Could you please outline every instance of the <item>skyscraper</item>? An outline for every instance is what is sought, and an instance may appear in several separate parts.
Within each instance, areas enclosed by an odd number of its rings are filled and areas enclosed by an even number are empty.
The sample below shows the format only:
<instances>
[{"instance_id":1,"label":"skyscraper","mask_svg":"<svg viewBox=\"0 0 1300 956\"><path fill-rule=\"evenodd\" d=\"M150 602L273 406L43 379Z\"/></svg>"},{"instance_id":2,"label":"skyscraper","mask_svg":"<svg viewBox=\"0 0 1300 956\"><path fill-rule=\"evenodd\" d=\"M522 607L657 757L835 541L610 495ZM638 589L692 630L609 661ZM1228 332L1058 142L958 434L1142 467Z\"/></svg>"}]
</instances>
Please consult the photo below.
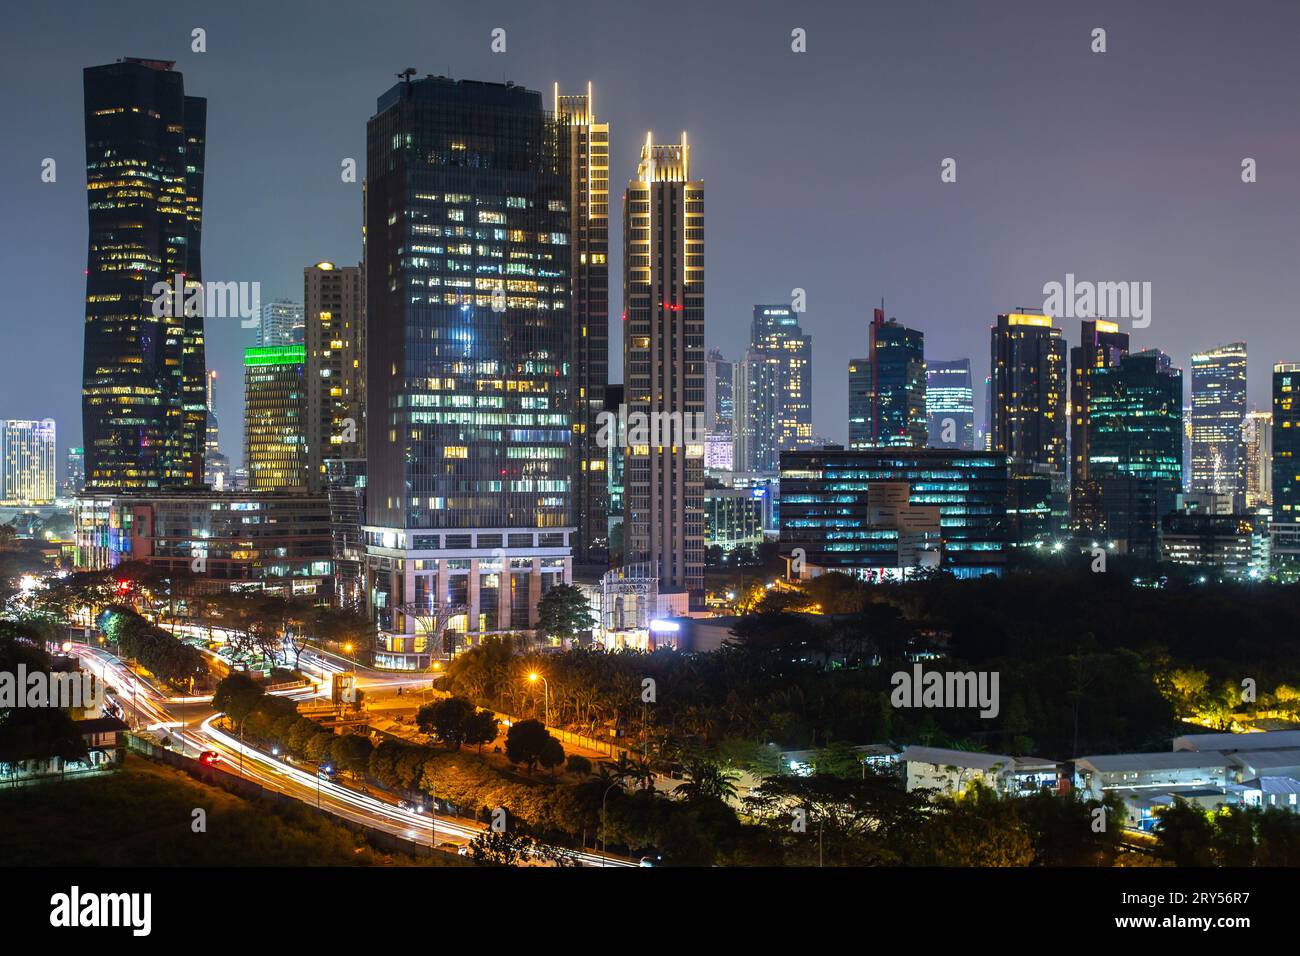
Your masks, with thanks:
<instances>
[{"instance_id":1,"label":"skyscraper","mask_svg":"<svg viewBox=\"0 0 1300 956\"><path fill-rule=\"evenodd\" d=\"M57 453L56 426L53 419L37 420L6 420L0 423L0 499L27 504L44 504L53 501L57 494Z\"/></svg>"},{"instance_id":2,"label":"skyscraper","mask_svg":"<svg viewBox=\"0 0 1300 956\"><path fill-rule=\"evenodd\" d=\"M305 344L305 304L286 299L277 299L262 306L258 335L258 345L265 347Z\"/></svg>"},{"instance_id":3,"label":"skyscraper","mask_svg":"<svg viewBox=\"0 0 1300 956\"><path fill-rule=\"evenodd\" d=\"M733 469L742 472L774 472L780 468L780 422L783 373L780 353L751 348L734 367L733 393L735 397L733 433Z\"/></svg>"},{"instance_id":4,"label":"skyscraper","mask_svg":"<svg viewBox=\"0 0 1300 956\"><path fill-rule=\"evenodd\" d=\"M1067 388L1066 347L1061 331L1053 327L1051 315L1018 312L1000 315L991 331L991 449L1005 454L1010 461L1011 535L1017 543L1041 542L1059 533L1067 521L1068 483L1066 472Z\"/></svg>"},{"instance_id":5,"label":"skyscraper","mask_svg":"<svg viewBox=\"0 0 1300 956\"><path fill-rule=\"evenodd\" d=\"M704 431L704 211L703 182L690 179L689 150L684 133L680 144L655 144L647 134L636 176L627 186L624 199L625 388L629 414L674 416L693 433ZM703 442L670 444L663 441L629 447L626 463L626 561L651 562L658 566L660 592L688 591L694 604L702 599L704 554Z\"/></svg>"},{"instance_id":6,"label":"skyscraper","mask_svg":"<svg viewBox=\"0 0 1300 956\"><path fill-rule=\"evenodd\" d=\"M1241 430L1247 407L1247 349L1245 343L1237 342L1192 355L1191 375L1192 426L1190 491L1229 495L1238 511L1244 504L1244 459Z\"/></svg>"},{"instance_id":7,"label":"skyscraper","mask_svg":"<svg viewBox=\"0 0 1300 956\"><path fill-rule=\"evenodd\" d=\"M705 397L705 428L708 433L731 433L734 421L734 363L725 359L721 351L717 348L709 350L706 359Z\"/></svg>"},{"instance_id":8,"label":"skyscraper","mask_svg":"<svg viewBox=\"0 0 1300 956\"><path fill-rule=\"evenodd\" d=\"M216 412L216 394L218 374L214 369L207 372L206 406L207 414L204 465L204 483L212 488L224 489L230 480L230 470L228 457L220 451L219 430L219 421Z\"/></svg>"},{"instance_id":9,"label":"skyscraper","mask_svg":"<svg viewBox=\"0 0 1300 956\"><path fill-rule=\"evenodd\" d=\"M130 58L84 70L85 139L89 219L83 378L83 428L88 488L141 490L200 485L206 424L204 394L205 358L202 308L185 308L185 292L201 282L201 233L206 117L206 100L184 94L183 78L172 62Z\"/></svg>"},{"instance_id":10,"label":"skyscraper","mask_svg":"<svg viewBox=\"0 0 1300 956\"><path fill-rule=\"evenodd\" d=\"M331 458L365 459L364 397L365 307L361 266L337 266L326 261L304 268L304 304L305 328L308 488L317 492L326 486L326 461Z\"/></svg>"},{"instance_id":11,"label":"skyscraper","mask_svg":"<svg viewBox=\"0 0 1300 956\"><path fill-rule=\"evenodd\" d=\"M923 332L902 326L894 319L885 320L883 309L875 309L869 331L867 358L850 360L850 446L855 447L925 447L927 443L926 382Z\"/></svg>"},{"instance_id":12,"label":"skyscraper","mask_svg":"<svg viewBox=\"0 0 1300 956\"><path fill-rule=\"evenodd\" d=\"M245 350L245 387L244 462L248 472L249 488L255 491L306 490L308 486L306 375L305 347L301 345L252 347Z\"/></svg>"},{"instance_id":13,"label":"skyscraper","mask_svg":"<svg viewBox=\"0 0 1300 956\"><path fill-rule=\"evenodd\" d=\"M1245 504L1247 509L1266 508L1271 507L1272 501L1273 418L1271 412L1250 411L1246 416L1243 426L1243 445L1245 456Z\"/></svg>"},{"instance_id":14,"label":"skyscraper","mask_svg":"<svg viewBox=\"0 0 1300 956\"><path fill-rule=\"evenodd\" d=\"M1157 350L1149 350L1122 357L1116 365L1094 366L1090 372L1088 480L1099 488L1099 522L1079 529L1121 543L1125 551L1154 559L1159 558L1159 533L1164 516L1176 510L1181 486L1182 458L1182 371L1172 366L1169 356Z\"/></svg>"},{"instance_id":15,"label":"skyscraper","mask_svg":"<svg viewBox=\"0 0 1300 956\"><path fill-rule=\"evenodd\" d=\"M774 356L778 359L779 373L774 428L777 451L810 446L813 438L812 413L812 337L801 329L797 315L788 304L755 304L751 327L751 348ZM774 469L779 468L779 457L773 464Z\"/></svg>"},{"instance_id":16,"label":"skyscraper","mask_svg":"<svg viewBox=\"0 0 1300 956\"><path fill-rule=\"evenodd\" d=\"M1300 574L1300 363L1276 363L1273 370L1272 404L1273 412L1272 515L1272 551L1274 564L1287 580L1295 580Z\"/></svg>"},{"instance_id":17,"label":"skyscraper","mask_svg":"<svg viewBox=\"0 0 1300 956\"><path fill-rule=\"evenodd\" d=\"M555 86L555 113L568 135L569 208L571 213L570 268L572 287L571 311L570 392L574 400L572 498L575 558L588 562L608 562L608 496L605 449L597 447L598 417L605 408L605 391L608 383L609 333L608 199L609 185L609 124L596 122L591 83L584 94L561 95Z\"/></svg>"},{"instance_id":18,"label":"skyscraper","mask_svg":"<svg viewBox=\"0 0 1300 956\"><path fill-rule=\"evenodd\" d=\"M63 488L66 495L70 496L79 494L84 487L85 472L84 467L84 449L80 447L69 447L66 454L66 468Z\"/></svg>"},{"instance_id":19,"label":"skyscraper","mask_svg":"<svg viewBox=\"0 0 1300 956\"><path fill-rule=\"evenodd\" d=\"M1120 331L1117 323L1099 319L1084 319L1081 323L1080 345L1071 349L1070 434L1070 506L1073 525L1076 529L1094 527L1102 520L1098 510L1100 506L1100 491L1090 480L1089 467L1091 417L1091 371L1095 368L1114 368L1129 352L1129 335Z\"/></svg>"},{"instance_id":20,"label":"skyscraper","mask_svg":"<svg viewBox=\"0 0 1300 956\"><path fill-rule=\"evenodd\" d=\"M565 127L544 110L541 94L515 85L429 78L399 82L382 95L368 124L365 254L366 298L367 600L379 626L378 663L398 668L424 667L448 648L448 633L478 635L534 627L538 601L549 587L571 580L573 405L568 364L571 353L571 184Z\"/></svg>"},{"instance_id":21,"label":"skyscraper","mask_svg":"<svg viewBox=\"0 0 1300 956\"><path fill-rule=\"evenodd\" d=\"M974 419L973 390L969 358L952 361L928 361L926 367L926 404L928 420L928 439L930 447L974 450Z\"/></svg>"}]
</instances>

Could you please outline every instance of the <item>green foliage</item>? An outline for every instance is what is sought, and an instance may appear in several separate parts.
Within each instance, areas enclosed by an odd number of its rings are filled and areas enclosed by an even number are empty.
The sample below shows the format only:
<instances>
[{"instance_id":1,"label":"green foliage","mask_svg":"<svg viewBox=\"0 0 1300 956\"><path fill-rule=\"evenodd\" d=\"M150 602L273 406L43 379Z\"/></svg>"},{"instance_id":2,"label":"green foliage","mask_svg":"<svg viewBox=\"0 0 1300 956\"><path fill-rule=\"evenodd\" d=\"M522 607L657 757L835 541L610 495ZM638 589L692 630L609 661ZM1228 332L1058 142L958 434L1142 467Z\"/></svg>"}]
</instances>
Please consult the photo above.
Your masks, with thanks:
<instances>
[{"instance_id":1,"label":"green foliage","mask_svg":"<svg viewBox=\"0 0 1300 956\"><path fill-rule=\"evenodd\" d=\"M587 598L579 588L573 585L557 585L546 592L539 601L536 631L543 636L558 639L571 638L582 632L591 630L597 623Z\"/></svg>"}]
</instances>

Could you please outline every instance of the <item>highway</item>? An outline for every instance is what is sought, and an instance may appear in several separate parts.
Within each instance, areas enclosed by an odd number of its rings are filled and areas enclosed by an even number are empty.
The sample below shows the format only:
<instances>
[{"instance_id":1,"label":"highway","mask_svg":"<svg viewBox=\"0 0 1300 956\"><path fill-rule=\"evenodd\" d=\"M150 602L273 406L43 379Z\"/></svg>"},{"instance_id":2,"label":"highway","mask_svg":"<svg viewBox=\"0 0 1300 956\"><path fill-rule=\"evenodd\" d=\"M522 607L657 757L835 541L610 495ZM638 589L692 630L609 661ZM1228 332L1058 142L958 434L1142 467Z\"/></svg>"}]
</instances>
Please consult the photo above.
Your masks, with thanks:
<instances>
[{"instance_id":1,"label":"highway","mask_svg":"<svg viewBox=\"0 0 1300 956\"><path fill-rule=\"evenodd\" d=\"M88 671L118 690L116 699L134 727L169 734L178 751L194 758L204 751L217 752L223 770L325 810L338 817L424 844L466 844L485 828L477 823L438 817L432 830L430 816L400 807L375 796L317 777L314 771L295 766L240 741L214 724L219 715L211 707L211 697L173 698L131 671L119 658L104 650L82 643L72 643L71 652L79 657ZM636 866L628 859L586 852L573 852L582 866ZM323 671L343 665L313 653L312 662ZM313 688L285 693L292 698L309 699L318 695ZM304 651L303 669L311 669ZM377 684L387 682L368 675Z\"/></svg>"}]
</instances>

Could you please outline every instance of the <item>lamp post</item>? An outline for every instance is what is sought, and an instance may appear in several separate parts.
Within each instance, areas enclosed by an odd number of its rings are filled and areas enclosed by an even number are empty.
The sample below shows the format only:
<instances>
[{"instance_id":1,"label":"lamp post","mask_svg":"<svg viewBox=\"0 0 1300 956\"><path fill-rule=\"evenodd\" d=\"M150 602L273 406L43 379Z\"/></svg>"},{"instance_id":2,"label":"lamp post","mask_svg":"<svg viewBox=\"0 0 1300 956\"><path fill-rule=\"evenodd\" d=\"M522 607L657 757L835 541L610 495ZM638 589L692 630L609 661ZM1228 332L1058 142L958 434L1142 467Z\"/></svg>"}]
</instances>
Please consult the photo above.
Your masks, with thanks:
<instances>
[{"instance_id":1,"label":"lamp post","mask_svg":"<svg viewBox=\"0 0 1300 956\"><path fill-rule=\"evenodd\" d=\"M545 677L534 671L529 674L528 678L530 682L535 683L540 679L544 686L544 724L549 727L549 688L548 683Z\"/></svg>"},{"instance_id":2,"label":"lamp post","mask_svg":"<svg viewBox=\"0 0 1300 956\"><path fill-rule=\"evenodd\" d=\"M607 788L602 798L601 817L601 863L602 867L607 866L606 832L606 802L609 792L616 787L621 786L621 781L616 780Z\"/></svg>"},{"instance_id":3,"label":"lamp post","mask_svg":"<svg viewBox=\"0 0 1300 956\"><path fill-rule=\"evenodd\" d=\"M244 742L243 734L244 722L248 717L247 713L240 721L239 726L239 740L240 744L239 753L239 771L241 778L243 775L243 766Z\"/></svg>"}]
</instances>

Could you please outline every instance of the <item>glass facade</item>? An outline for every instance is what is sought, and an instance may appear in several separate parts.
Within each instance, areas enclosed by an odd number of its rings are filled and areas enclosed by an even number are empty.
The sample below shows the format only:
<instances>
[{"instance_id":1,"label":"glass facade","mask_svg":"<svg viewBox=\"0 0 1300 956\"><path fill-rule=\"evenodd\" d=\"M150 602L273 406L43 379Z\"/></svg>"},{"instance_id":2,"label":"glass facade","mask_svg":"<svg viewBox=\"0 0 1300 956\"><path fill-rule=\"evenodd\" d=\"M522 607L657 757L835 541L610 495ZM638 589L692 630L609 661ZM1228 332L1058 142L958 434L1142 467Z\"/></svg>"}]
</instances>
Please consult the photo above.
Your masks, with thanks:
<instances>
[{"instance_id":1,"label":"glass facade","mask_svg":"<svg viewBox=\"0 0 1300 956\"><path fill-rule=\"evenodd\" d=\"M926 405L928 420L928 442L930 447L974 450L974 419L973 390L969 358L952 361L928 361L926 368Z\"/></svg>"},{"instance_id":2,"label":"glass facade","mask_svg":"<svg viewBox=\"0 0 1300 956\"><path fill-rule=\"evenodd\" d=\"M54 500L57 493L57 451L56 424L53 419L38 420L5 420L0 423L0 499L11 502L30 504L44 504Z\"/></svg>"},{"instance_id":3,"label":"glass facade","mask_svg":"<svg viewBox=\"0 0 1300 956\"><path fill-rule=\"evenodd\" d=\"M852 449L829 446L822 449L787 452L782 455L780 522L780 545L783 556L790 557L796 548L803 548L805 563L831 571L907 566L900 553L900 534L909 531L908 515L887 522L873 514L872 485L878 495L895 495L899 484L906 488L903 510L917 509L915 531L921 533L931 526L930 515L922 509L936 509L941 567L963 577L1002 572L1008 544L1008 471L1005 457L999 454L935 449L880 448Z\"/></svg>"},{"instance_id":4,"label":"glass facade","mask_svg":"<svg viewBox=\"0 0 1300 956\"><path fill-rule=\"evenodd\" d=\"M127 59L83 71L89 226L83 378L83 430L87 487L94 489L154 489L200 485L203 480L203 450L206 437L205 366L202 296L186 307L187 293L201 282L201 232L207 101L184 94L183 76L167 61ZM154 308L160 289L172 290L161 308Z\"/></svg>"},{"instance_id":5,"label":"glass facade","mask_svg":"<svg viewBox=\"0 0 1300 956\"><path fill-rule=\"evenodd\" d=\"M927 443L926 376L923 332L902 326L894 319L885 320L883 309L875 309L869 329L868 355L866 359L853 359L850 363L850 410L849 441L851 447L925 447Z\"/></svg>"},{"instance_id":6,"label":"glass facade","mask_svg":"<svg viewBox=\"0 0 1300 956\"><path fill-rule=\"evenodd\" d=\"M1234 343L1193 355L1191 369L1191 471L1188 481L1188 491L1209 492L1231 496L1237 511L1244 508L1245 486L1245 456L1242 438L1242 427L1247 411L1247 349L1245 343Z\"/></svg>"},{"instance_id":7,"label":"glass facade","mask_svg":"<svg viewBox=\"0 0 1300 956\"><path fill-rule=\"evenodd\" d=\"M751 329L751 348L776 357L779 368L775 420L772 430L777 452L810 445L813 437L812 412L812 337L804 333L793 310L785 304L754 305ZM780 467L775 461L773 467Z\"/></svg>"},{"instance_id":8,"label":"glass facade","mask_svg":"<svg viewBox=\"0 0 1300 956\"><path fill-rule=\"evenodd\" d=\"M1070 448L1071 510L1072 527L1077 530L1097 527L1101 522L1099 489L1090 477L1089 462L1091 426L1091 373L1093 369L1115 367L1129 352L1129 335L1119 331L1118 324L1104 320L1088 319L1081 322L1080 345L1071 349Z\"/></svg>"},{"instance_id":9,"label":"glass facade","mask_svg":"<svg viewBox=\"0 0 1300 956\"><path fill-rule=\"evenodd\" d=\"M364 375L365 331L364 293L361 266L337 266L329 262L321 262L304 269L306 375L305 380L307 416L305 423L308 459L308 487L315 492L326 486L326 461L331 458L365 458Z\"/></svg>"}]
</instances>

